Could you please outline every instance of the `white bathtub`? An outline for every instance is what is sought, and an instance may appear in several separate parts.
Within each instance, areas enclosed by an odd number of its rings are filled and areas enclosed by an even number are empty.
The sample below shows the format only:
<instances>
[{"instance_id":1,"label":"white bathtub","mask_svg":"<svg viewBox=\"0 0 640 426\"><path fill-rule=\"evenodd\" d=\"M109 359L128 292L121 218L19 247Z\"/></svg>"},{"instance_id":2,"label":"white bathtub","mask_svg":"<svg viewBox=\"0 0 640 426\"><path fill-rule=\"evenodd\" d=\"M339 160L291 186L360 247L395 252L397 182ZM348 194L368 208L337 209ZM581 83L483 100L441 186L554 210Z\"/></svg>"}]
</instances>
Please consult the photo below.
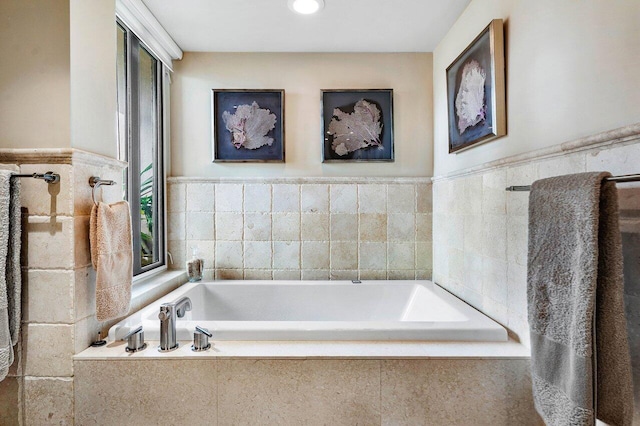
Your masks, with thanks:
<instances>
[{"instance_id":1,"label":"white bathtub","mask_svg":"<svg viewBox=\"0 0 640 426\"><path fill-rule=\"evenodd\" d=\"M196 324L209 329L214 335L213 340L368 340L477 341L507 341L507 332L503 327L430 281L366 281L358 284L347 281L217 281L186 284L115 325L109 331L109 340L120 339L130 330L142 324L146 340L159 340L159 325L158 314L160 304L186 296L192 300L193 309L177 322L177 339L184 341L192 340Z\"/></svg>"}]
</instances>

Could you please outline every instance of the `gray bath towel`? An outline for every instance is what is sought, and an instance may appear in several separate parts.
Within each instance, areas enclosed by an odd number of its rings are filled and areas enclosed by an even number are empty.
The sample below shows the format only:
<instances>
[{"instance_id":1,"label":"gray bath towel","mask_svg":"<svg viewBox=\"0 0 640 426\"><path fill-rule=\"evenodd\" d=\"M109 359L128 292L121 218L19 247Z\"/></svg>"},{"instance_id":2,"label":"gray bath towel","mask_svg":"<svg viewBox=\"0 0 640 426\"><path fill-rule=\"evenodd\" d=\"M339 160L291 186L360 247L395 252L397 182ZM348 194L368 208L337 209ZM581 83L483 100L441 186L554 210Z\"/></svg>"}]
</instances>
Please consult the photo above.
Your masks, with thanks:
<instances>
[{"instance_id":1,"label":"gray bath towel","mask_svg":"<svg viewBox=\"0 0 640 426\"><path fill-rule=\"evenodd\" d=\"M615 183L602 181L609 173L581 173L536 181L532 186L529 207L528 314L531 335L533 391L536 408L548 425L594 425L596 416L611 425L631 425L633 413L633 397L630 361L623 298L623 278L621 237L618 225L617 191Z\"/></svg>"},{"instance_id":2,"label":"gray bath towel","mask_svg":"<svg viewBox=\"0 0 640 426\"><path fill-rule=\"evenodd\" d=\"M9 367L13 362L13 347L17 342L20 332L21 312L20 314L21 302L20 238L21 232L20 191L20 184L19 179L10 179L12 172L0 169L0 381L6 377Z\"/></svg>"}]
</instances>

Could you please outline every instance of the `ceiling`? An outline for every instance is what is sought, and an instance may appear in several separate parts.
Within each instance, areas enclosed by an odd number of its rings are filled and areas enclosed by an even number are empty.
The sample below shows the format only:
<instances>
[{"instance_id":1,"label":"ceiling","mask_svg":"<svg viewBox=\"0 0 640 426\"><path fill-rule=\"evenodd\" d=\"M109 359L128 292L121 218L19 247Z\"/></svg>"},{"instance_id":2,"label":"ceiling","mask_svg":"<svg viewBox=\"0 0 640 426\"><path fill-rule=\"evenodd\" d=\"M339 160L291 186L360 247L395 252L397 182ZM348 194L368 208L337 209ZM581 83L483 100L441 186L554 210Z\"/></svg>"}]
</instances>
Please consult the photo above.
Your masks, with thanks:
<instances>
[{"instance_id":1,"label":"ceiling","mask_svg":"<svg viewBox=\"0 0 640 426\"><path fill-rule=\"evenodd\" d=\"M297 14L288 9L287 0L143 0L145 4L181 48L186 51L237 52L432 52L471 0L325 0L325 8L315 15L306 16Z\"/></svg>"}]
</instances>

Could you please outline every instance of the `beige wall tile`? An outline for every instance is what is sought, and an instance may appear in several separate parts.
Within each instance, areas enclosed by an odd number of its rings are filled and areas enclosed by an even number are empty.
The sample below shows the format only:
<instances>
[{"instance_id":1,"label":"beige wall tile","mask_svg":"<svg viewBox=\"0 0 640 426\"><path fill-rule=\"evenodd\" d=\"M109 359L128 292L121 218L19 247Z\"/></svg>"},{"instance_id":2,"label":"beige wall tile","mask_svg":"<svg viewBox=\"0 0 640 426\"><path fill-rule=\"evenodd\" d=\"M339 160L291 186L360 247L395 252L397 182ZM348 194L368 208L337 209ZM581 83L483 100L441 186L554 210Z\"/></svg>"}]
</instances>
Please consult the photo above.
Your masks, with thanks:
<instances>
[{"instance_id":1,"label":"beige wall tile","mask_svg":"<svg viewBox=\"0 0 640 426\"><path fill-rule=\"evenodd\" d=\"M330 209L331 213L357 213L357 186L346 184L332 184L330 187Z\"/></svg>"},{"instance_id":2,"label":"beige wall tile","mask_svg":"<svg viewBox=\"0 0 640 426\"><path fill-rule=\"evenodd\" d=\"M244 241L244 267L250 269L270 269L272 266L272 249L270 241Z\"/></svg>"},{"instance_id":3,"label":"beige wall tile","mask_svg":"<svg viewBox=\"0 0 640 426\"><path fill-rule=\"evenodd\" d=\"M538 163L529 163L524 165L507 168L507 186L513 186L530 185L538 179ZM507 213L510 215L528 215L528 192L511 192L506 195L507 201Z\"/></svg>"},{"instance_id":4,"label":"beige wall tile","mask_svg":"<svg viewBox=\"0 0 640 426\"><path fill-rule=\"evenodd\" d=\"M507 191L505 191L506 185L506 170L500 169L483 174L482 207L482 213L486 215L502 215L506 214L506 201Z\"/></svg>"},{"instance_id":5,"label":"beige wall tile","mask_svg":"<svg viewBox=\"0 0 640 426\"><path fill-rule=\"evenodd\" d=\"M239 241L217 241L215 251L216 254L215 259L215 265L216 269L243 269L243 243Z\"/></svg>"},{"instance_id":6,"label":"beige wall tile","mask_svg":"<svg viewBox=\"0 0 640 426\"><path fill-rule=\"evenodd\" d=\"M39 378L25 377L24 383L25 425L74 425L74 395L73 391L74 383L72 378Z\"/></svg>"},{"instance_id":7,"label":"beige wall tile","mask_svg":"<svg viewBox=\"0 0 640 426\"><path fill-rule=\"evenodd\" d=\"M432 219L432 213L418 213L416 216L416 241L423 242L431 242L433 238L432 233L433 228Z\"/></svg>"},{"instance_id":8,"label":"beige wall tile","mask_svg":"<svg viewBox=\"0 0 640 426\"><path fill-rule=\"evenodd\" d=\"M301 239L304 241L308 240L323 241L329 241L329 214L310 214L305 213L301 215Z\"/></svg>"},{"instance_id":9,"label":"beige wall tile","mask_svg":"<svg viewBox=\"0 0 640 426\"><path fill-rule=\"evenodd\" d=\"M359 245L359 267L361 271L366 270L385 270L387 267L387 244L384 242L361 242Z\"/></svg>"},{"instance_id":10,"label":"beige wall tile","mask_svg":"<svg viewBox=\"0 0 640 426\"><path fill-rule=\"evenodd\" d=\"M507 300L507 291L508 287L507 274L507 263L503 261L489 258L483 258L483 272L482 276L483 284L482 294L490 298L497 302L506 306Z\"/></svg>"},{"instance_id":11,"label":"beige wall tile","mask_svg":"<svg viewBox=\"0 0 640 426\"><path fill-rule=\"evenodd\" d=\"M215 185L210 183L188 183L186 190L186 196L187 204L186 211L191 212L197 211L198 212L214 212L215 196Z\"/></svg>"},{"instance_id":12,"label":"beige wall tile","mask_svg":"<svg viewBox=\"0 0 640 426\"><path fill-rule=\"evenodd\" d=\"M215 212L241 212L243 209L243 184L215 184Z\"/></svg>"},{"instance_id":13,"label":"beige wall tile","mask_svg":"<svg viewBox=\"0 0 640 426\"><path fill-rule=\"evenodd\" d=\"M301 271L302 275L302 280L329 280L330 278L330 271L327 269L322 270L316 269L312 270L303 270Z\"/></svg>"},{"instance_id":14,"label":"beige wall tile","mask_svg":"<svg viewBox=\"0 0 640 426\"><path fill-rule=\"evenodd\" d=\"M382 404L382 425L389 425L491 425L541 425L533 406L529 370L529 361L523 360L434 360L382 360L381 396Z\"/></svg>"},{"instance_id":15,"label":"beige wall tile","mask_svg":"<svg viewBox=\"0 0 640 426\"><path fill-rule=\"evenodd\" d=\"M271 227L271 223L272 219L270 214L260 213L245 213L244 220L244 240L270 241L272 236Z\"/></svg>"},{"instance_id":16,"label":"beige wall tile","mask_svg":"<svg viewBox=\"0 0 640 426\"><path fill-rule=\"evenodd\" d=\"M73 179L72 166L59 164L54 165L48 164L24 164L20 166L20 172L25 174L42 173L52 170L56 173L60 174L60 182L53 184L47 184L39 179L21 179L21 206L27 208L30 215L55 216L55 215L66 216L70 216L74 213L73 196ZM90 211L90 203L86 214ZM87 180L83 184L88 186Z\"/></svg>"},{"instance_id":17,"label":"beige wall tile","mask_svg":"<svg viewBox=\"0 0 640 426\"><path fill-rule=\"evenodd\" d=\"M236 212L233 213L225 212L215 214L215 239L219 241L223 240L234 241L239 241L243 239L244 225L244 221L243 214Z\"/></svg>"},{"instance_id":18,"label":"beige wall tile","mask_svg":"<svg viewBox=\"0 0 640 426\"><path fill-rule=\"evenodd\" d=\"M474 175L464 178L463 188L464 200L464 207L463 214L478 215L482 214L483 186L483 176L479 174L480 175Z\"/></svg>"},{"instance_id":19,"label":"beige wall tile","mask_svg":"<svg viewBox=\"0 0 640 426\"><path fill-rule=\"evenodd\" d=\"M586 172L586 153L578 153L576 154L566 155L541 161L538 166L538 179L568 174Z\"/></svg>"},{"instance_id":20,"label":"beige wall tile","mask_svg":"<svg viewBox=\"0 0 640 426\"><path fill-rule=\"evenodd\" d=\"M387 271L386 269L384 270L360 270L359 275L359 279L362 280L386 280L387 278Z\"/></svg>"},{"instance_id":21,"label":"beige wall tile","mask_svg":"<svg viewBox=\"0 0 640 426\"><path fill-rule=\"evenodd\" d=\"M215 360L164 360L118 361L84 361L76 362L75 387L75 422L80 425L97 424L106 426L132 424L148 425L155 424L174 424L215 425L217 417L216 406L217 373ZM170 370L172 374L168 392L167 374Z\"/></svg>"},{"instance_id":22,"label":"beige wall tile","mask_svg":"<svg viewBox=\"0 0 640 426\"><path fill-rule=\"evenodd\" d=\"M275 241L273 244L274 255L273 263L273 267L277 269L300 269L300 242L296 241Z\"/></svg>"},{"instance_id":23,"label":"beige wall tile","mask_svg":"<svg viewBox=\"0 0 640 426\"><path fill-rule=\"evenodd\" d=\"M91 256L89 234L89 226L90 216L74 216L74 257L75 267L83 267L91 265Z\"/></svg>"},{"instance_id":24,"label":"beige wall tile","mask_svg":"<svg viewBox=\"0 0 640 426\"><path fill-rule=\"evenodd\" d=\"M415 240L416 236L416 216L412 213L404 213L398 214L392 213L387 216L387 235L388 241L399 241L410 242Z\"/></svg>"},{"instance_id":25,"label":"beige wall tile","mask_svg":"<svg viewBox=\"0 0 640 426\"><path fill-rule=\"evenodd\" d=\"M186 255L186 244L184 240L168 240L168 250L171 254L171 258L169 260L169 269L182 269L185 267Z\"/></svg>"},{"instance_id":26,"label":"beige wall tile","mask_svg":"<svg viewBox=\"0 0 640 426\"><path fill-rule=\"evenodd\" d=\"M416 280L432 280L433 274L432 269L429 269L425 270L416 270Z\"/></svg>"},{"instance_id":27,"label":"beige wall tile","mask_svg":"<svg viewBox=\"0 0 640 426\"><path fill-rule=\"evenodd\" d=\"M416 203L415 185L411 184L394 185L388 185L388 213L415 213Z\"/></svg>"},{"instance_id":28,"label":"beige wall tile","mask_svg":"<svg viewBox=\"0 0 640 426\"><path fill-rule=\"evenodd\" d=\"M186 213L182 212L168 213L167 234L167 238L170 240L184 240L186 236Z\"/></svg>"},{"instance_id":29,"label":"beige wall tile","mask_svg":"<svg viewBox=\"0 0 640 426\"><path fill-rule=\"evenodd\" d=\"M491 215L483 215L483 233L482 235L483 245L482 249L485 256L504 261L506 258L507 243L506 220L506 215L495 216Z\"/></svg>"},{"instance_id":30,"label":"beige wall tile","mask_svg":"<svg viewBox=\"0 0 640 426\"><path fill-rule=\"evenodd\" d=\"M329 242L304 241L302 244L302 269L328 269L330 264L329 259Z\"/></svg>"},{"instance_id":31,"label":"beige wall tile","mask_svg":"<svg viewBox=\"0 0 640 426\"><path fill-rule=\"evenodd\" d=\"M518 265L526 267L528 255L528 218L525 216L509 216L507 219L507 259L509 263L514 263Z\"/></svg>"},{"instance_id":32,"label":"beige wall tile","mask_svg":"<svg viewBox=\"0 0 640 426\"><path fill-rule=\"evenodd\" d=\"M323 184L303 184L301 187L301 211L308 213L329 213L329 185Z\"/></svg>"},{"instance_id":33,"label":"beige wall tile","mask_svg":"<svg viewBox=\"0 0 640 426\"><path fill-rule=\"evenodd\" d=\"M416 245L416 263L415 268L422 270L431 270L432 266L432 259L433 243L425 243L417 242Z\"/></svg>"},{"instance_id":34,"label":"beige wall tile","mask_svg":"<svg viewBox=\"0 0 640 426\"><path fill-rule=\"evenodd\" d=\"M348 280L346 281L358 280L359 274L357 270L336 270L332 269L330 272L330 280Z\"/></svg>"},{"instance_id":35,"label":"beige wall tile","mask_svg":"<svg viewBox=\"0 0 640 426\"><path fill-rule=\"evenodd\" d=\"M462 283L464 274L464 251L462 250L451 247L449 247L447 251L448 260L449 268L449 278L457 283Z\"/></svg>"},{"instance_id":36,"label":"beige wall tile","mask_svg":"<svg viewBox=\"0 0 640 426\"><path fill-rule=\"evenodd\" d=\"M21 383L23 379L18 377L6 377L4 380L0 381L0 424L5 425L17 425L21 424L21 419L22 411L20 405Z\"/></svg>"},{"instance_id":37,"label":"beige wall tile","mask_svg":"<svg viewBox=\"0 0 640 426\"><path fill-rule=\"evenodd\" d=\"M65 323L69 324L74 322L74 275L73 271L37 270L29 270L23 276L23 305L22 318L23 322Z\"/></svg>"},{"instance_id":38,"label":"beige wall tile","mask_svg":"<svg viewBox=\"0 0 640 426\"><path fill-rule=\"evenodd\" d=\"M273 275L271 269L244 269L244 274L243 279L248 280L273 280Z\"/></svg>"},{"instance_id":39,"label":"beige wall tile","mask_svg":"<svg viewBox=\"0 0 640 426\"><path fill-rule=\"evenodd\" d=\"M358 213L387 213L387 186L382 184L360 184L358 187Z\"/></svg>"},{"instance_id":40,"label":"beige wall tile","mask_svg":"<svg viewBox=\"0 0 640 426\"><path fill-rule=\"evenodd\" d=\"M74 354L74 345L73 341L74 327L70 325L29 324L22 328L22 342L24 350L24 374L30 376L65 377L73 375L73 370L72 357Z\"/></svg>"},{"instance_id":41,"label":"beige wall tile","mask_svg":"<svg viewBox=\"0 0 640 426\"><path fill-rule=\"evenodd\" d=\"M330 214L330 241L358 241L358 214Z\"/></svg>"},{"instance_id":42,"label":"beige wall tile","mask_svg":"<svg viewBox=\"0 0 640 426\"><path fill-rule=\"evenodd\" d=\"M358 242L331 242L330 247L330 264L332 270L352 270L358 268Z\"/></svg>"},{"instance_id":43,"label":"beige wall tile","mask_svg":"<svg viewBox=\"0 0 640 426\"><path fill-rule=\"evenodd\" d=\"M96 273L92 266L89 266L84 268L79 268L75 270L74 277L73 299L74 301L75 320L79 320L95 313L96 306L95 305Z\"/></svg>"},{"instance_id":44,"label":"beige wall tile","mask_svg":"<svg viewBox=\"0 0 640 426\"><path fill-rule=\"evenodd\" d=\"M640 158L640 143L633 143L633 144L615 147L599 151L593 151L586 154L586 171L608 171L614 175L638 174L638 158Z\"/></svg>"},{"instance_id":45,"label":"beige wall tile","mask_svg":"<svg viewBox=\"0 0 640 426\"><path fill-rule=\"evenodd\" d=\"M359 214L359 235L360 241L387 241L387 216L383 214Z\"/></svg>"},{"instance_id":46,"label":"beige wall tile","mask_svg":"<svg viewBox=\"0 0 640 426\"><path fill-rule=\"evenodd\" d=\"M463 217L464 247L465 252L471 253L475 253L480 255L484 253L484 248L486 245L486 241L482 238L484 237L483 228L484 227L483 220L483 216L479 214L470 214Z\"/></svg>"},{"instance_id":47,"label":"beige wall tile","mask_svg":"<svg viewBox=\"0 0 640 426\"><path fill-rule=\"evenodd\" d=\"M23 221L23 230L26 231L26 241L25 248L27 255L23 260L23 265L32 269L56 269L65 268L72 269L74 266L74 220L70 217L58 217L54 218L42 217L29 217Z\"/></svg>"},{"instance_id":48,"label":"beige wall tile","mask_svg":"<svg viewBox=\"0 0 640 426\"><path fill-rule=\"evenodd\" d=\"M411 269L412 270L389 270L388 273L388 279L391 280L414 280L415 278L415 270Z\"/></svg>"},{"instance_id":49,"label":"beige wall tile","mask_svg":"<svg viewBox=\"0 0 640 426\"><path fill-rule=\"evenodd\" d=\"M215 269L215 280L243 280L243 269Z\"/></svg>"},{"instance_id":50,"label":"beige wall tile","mask_svg":"<svg viewBox=\"0 0 640 426\"><path fill-rule=\"evenodd\" d=\"M244 212L254 212L267 213L271 212L271 184L246 184L244 191Z\"/></svg>"},{"instance_id":51,"label":"beige wall tile","mask_svg":"<svg viewBox=\"0 0 640 426\"><path fill-rule=\"evenodd\" d=\"M219 360L218 397L219 424L329 424L333 425L350 424L380 424L380 374L378 361L342 360Z\"/></svg>"},{"instance_id":52,"label":"beige wall tile","mask_svg":"<svg viewBox=\"0 0 640 426\"><path fill-rule=\"evenodd\" d=\"M300 214L291 213L287 214L272 214L272 225L273 241L291 241L300 240Z\"/></svg>"},{"instance_id":53,"label":"beige wall tile","mask_svg":"<svg viewBox=\"0 0 640 426\"><path fill-rule=\"evenodd\" d=\"M186 185L173 183L167 185L167 208L168 212L181 212L186 211Z\"/></svg>"},{"instance_id":54,"label":"beige wall tile","mask_svg":"<svg viewBox=\"0 0 640 426\"><path fill-rule=\"evenodd\" d=\"M186 214L186 240L215 240L214 224L215 222L214 214L209 212L202 212L188 211Z\"/></svg>"},{"instance_id":55,"label":"beige wall tile","mask_svg":"<svg viewBox=\"0 0 640 426\"><path fill-rule=\"evenodd\" d=\"M433 209L432 204L432 184L416 184L416 213L432 213Z\"/></svg>"},{"instance_id":56,"label":"beige wall tile","mask_svg":"<svg viewBox=\"0 0 640 426\"><path fill-rule=\"evenodd\" d=\"M483 257L479 254L465 251L463 261L464 265L463 280L464 285L475 292L482 293L483 283Z\"/></svg>"},{"instance_id":57,"label":"beige wall tile","mask_svg":"<svg viewBox=\"0 0 640 426\"><path fill-rule=\"evenodd\" d=\"M74 324L74 353L77 354L88 348L92 342L97 340L97 333L102 330L103 324L97 321L95 315L92 315L80 320Z\"/></svg>"},{"instance_id":58,"label":"beige wall tile","mask_svg":"<svg viewBox=\"0 0 640 426\"><path fill-rule=\"evenodd\" d=\"M273 184L273 203L272 208L273 212L290 213L300 212L300 186L295 184Z\"/></svg>"},{"instance_id":59,"label":"beige wall tile","mask_svg":"<svg viewBox=\"0 0 640 426\"><path fill-rule=\"evenodd\" d=\"M411 243L388 243L388 267L390 270L409 269L414 269L415 248L415 244Z\"/></svg>"},{"instance_id":60,"label":"beige wall tile","mask_svg":"<svg viewBox=\"0 0 640 426\"><path fill-rule=\"evenodd\" d=\"M299 270L274 270L273 273L273 279L276 280L300 280L301 278L301 271Z\"/></svg>"}]
</instances>

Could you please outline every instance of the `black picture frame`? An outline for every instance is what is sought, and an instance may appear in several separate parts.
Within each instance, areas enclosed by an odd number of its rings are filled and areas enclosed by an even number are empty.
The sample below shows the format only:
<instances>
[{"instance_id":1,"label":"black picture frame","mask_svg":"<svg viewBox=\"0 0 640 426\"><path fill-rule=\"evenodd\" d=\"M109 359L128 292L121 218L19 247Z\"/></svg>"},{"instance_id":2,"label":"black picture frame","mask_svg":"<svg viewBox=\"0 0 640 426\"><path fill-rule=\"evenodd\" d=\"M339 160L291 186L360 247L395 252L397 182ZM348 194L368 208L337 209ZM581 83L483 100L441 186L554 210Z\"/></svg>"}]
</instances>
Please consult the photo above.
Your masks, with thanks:
<instances>
[{"instance_id":1,"label":"black picture frame","mask_svg":"<svg viewBox=\"0 0 640 426\"><path fill-rule=\"evenodd\" d=\"M212 162L285 162L285 128L284 119L285 91L281 89L212 89L211 96L212 142ZM251 106L255 102L260 110L268 110L268 114L275 114L275 121L272 129L264 135L265 139L272 139L272 143L263 145L254 149L247 149L241 144L237 145L238 139L234 139L236 135L245 132L233 132L227 128L225 121L225 114L235 114L239 106Z\"/></svg>"},{"instance_id":2,"label":"black picture frame","mask_svg":"<svg viewBox=\"0 0 640 426\"><path fill-rule=\"evenodd\" d=\"M446 69L448 122L449 153L456 153L506 135L506 125L503 21L495 18ZM484 87L478 90L477 76L484 74ZM463 78L467 83L465 89L461 90Z\"/></svg>"},{"instance_id":3,"label":"black picture frame","mask_svg":"<svg viewBox=\"0 0 640 426\"><path fill-rule=\"evenodd\" d=\"M393 103L393 89L343 89L337 90L321 90L321 121L322 163L339 162L394 162ZM354 114L356 104L362 100L374 105L381 115L378 121L382 127L376 140L374 134L367 143L373 144L368 146L339 154L340 148L335 147L334 141L338 141L332 130L332 120L341 121L334 114L337 108L345 114ZM344 144L341 152L344 152Z\"/></svg>"}]
</instances>

